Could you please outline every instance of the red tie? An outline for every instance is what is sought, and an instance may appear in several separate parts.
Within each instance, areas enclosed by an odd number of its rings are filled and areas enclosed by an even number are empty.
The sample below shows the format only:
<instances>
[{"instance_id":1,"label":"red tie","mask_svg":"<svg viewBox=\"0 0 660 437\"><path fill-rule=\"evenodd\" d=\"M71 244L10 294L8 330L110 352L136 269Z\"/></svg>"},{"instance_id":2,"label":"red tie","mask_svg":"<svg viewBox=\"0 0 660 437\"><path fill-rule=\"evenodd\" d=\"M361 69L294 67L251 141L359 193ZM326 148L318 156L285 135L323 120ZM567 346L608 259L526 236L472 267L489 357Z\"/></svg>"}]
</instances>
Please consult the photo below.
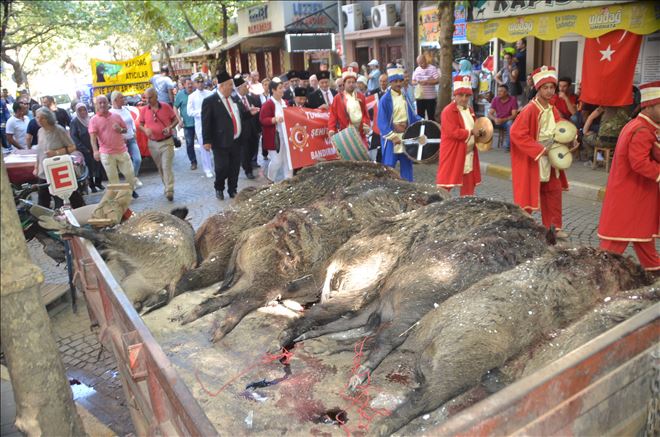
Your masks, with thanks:
<instances>
[{"instance_id":1,"label":"red tie","mask_svg":"<svg viewBox=\"0 0 660 437\"><path fill-rule=\"evenodd\" d=\"M235 137L236 136L238 132L238 128L234 113L232 107L232 106L228 98L226 96L227 106L228 106L233 125L234 132L233 132Z\"/></svg>"}]
</instances>

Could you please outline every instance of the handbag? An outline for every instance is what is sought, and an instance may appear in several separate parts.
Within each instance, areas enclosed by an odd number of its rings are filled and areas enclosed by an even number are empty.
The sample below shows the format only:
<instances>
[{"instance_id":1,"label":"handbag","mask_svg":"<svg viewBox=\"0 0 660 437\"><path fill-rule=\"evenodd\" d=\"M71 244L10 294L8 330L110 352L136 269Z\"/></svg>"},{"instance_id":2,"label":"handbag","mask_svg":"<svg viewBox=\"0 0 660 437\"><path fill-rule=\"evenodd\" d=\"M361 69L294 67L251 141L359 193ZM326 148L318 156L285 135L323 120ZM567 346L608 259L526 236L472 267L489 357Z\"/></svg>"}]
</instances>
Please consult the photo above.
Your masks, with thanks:
<instances>
[{"instance_id":1,"label":"handbag","mask_svg":"<svg viewBox=\"0 0 660 437\"><path fill-rule=\"evenodd\" d=\"M419 100L422 99L423 95L422 89L422 85L418 84L415 87L414 92L414 96L415 100Z\"/></svg>"},{"instance_id":2,"label":"handbag","mask_svg":"<svg viewBox=\"0 0 660 437\"><path fill-rule=\"evenodd\" d=\"M274 139L275 147L276 152L279 153L280 151L280 139L279 132L277 126L275 128L275 135Z\"/></svg>"}]
</instances>

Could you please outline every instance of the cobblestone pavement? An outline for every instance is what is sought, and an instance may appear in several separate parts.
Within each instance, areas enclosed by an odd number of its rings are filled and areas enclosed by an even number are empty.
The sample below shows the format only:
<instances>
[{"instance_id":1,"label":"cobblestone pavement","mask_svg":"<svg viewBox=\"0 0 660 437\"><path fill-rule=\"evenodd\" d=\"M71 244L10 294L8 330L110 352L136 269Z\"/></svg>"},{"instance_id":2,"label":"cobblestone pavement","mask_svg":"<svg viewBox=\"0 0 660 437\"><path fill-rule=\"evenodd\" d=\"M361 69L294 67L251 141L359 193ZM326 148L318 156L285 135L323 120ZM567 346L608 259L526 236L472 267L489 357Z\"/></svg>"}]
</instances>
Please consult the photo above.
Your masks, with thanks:
<instances>
[{"instance_id":1,"label":"cobblestone pavement","mask_svg":"<svg viewBox=\"0 0 660 437\"><path fill-rule=\"evenodd\" d=\"M80 396L77 400L90 410L96 417L120 435L124 435L133 431L128 410L112 355L108 350L102 351L95 332L90 331L90 324L84 302L81 298L78 313L74 314L69 304L62 304L50 313L53 328L69 378L74 378L93 389L94 395ZM192 172L184 148L176 149L174 166L176 176L174 202L167 201L163 194L162 186L157 171L150 160L143 161L143 168L139 176L144 186L138 190L140 196L130 207L137 212L153 209L167 211L176 206L188 206L191 222L196 229L206 217L225 208L233 201L229 199L220 201L215 198L212 179L205 178L201 169ZM565 230L569 233L572 244L580 245L598 245L596 230L601 204L564 194L564 212ZM66 271L44 255L38 243L32 241L29 245L30 252L37 265L42 266L48 283L63 283L67 281ZM511 187L509 181L486 176L477 191L478 195L506 201L511 201ZM415 176L417 181L431 183L435 181L436 165L415 165ZM262 184L266 181L261 174L255 181L247 180L241 170L239 190L249 186ZM88 203L100 201L102 193L87 196Z\"/></svg>"}]
</instances>

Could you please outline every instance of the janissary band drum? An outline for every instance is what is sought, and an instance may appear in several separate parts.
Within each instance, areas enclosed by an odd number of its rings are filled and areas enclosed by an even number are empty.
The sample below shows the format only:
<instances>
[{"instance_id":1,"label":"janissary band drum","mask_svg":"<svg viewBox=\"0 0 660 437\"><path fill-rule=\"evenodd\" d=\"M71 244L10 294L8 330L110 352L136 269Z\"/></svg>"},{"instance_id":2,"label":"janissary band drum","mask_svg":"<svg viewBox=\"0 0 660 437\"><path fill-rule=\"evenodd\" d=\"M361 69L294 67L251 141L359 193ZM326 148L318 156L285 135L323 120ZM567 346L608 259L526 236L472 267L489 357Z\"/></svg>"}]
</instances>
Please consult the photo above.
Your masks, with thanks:
<instances>
[{"instance_id":1,"label":"janissary band drum","mask_svg":"<svg viewBox=\"0 0 660 437\"><path fill-rule=\"evenodd\" d=\"M336 149L343 160L356 161L370 161L367 145L363 142L359 133L355 127L351 125L332 136L331 142Z\"/></svg>"},{"instance_id":2,"label":"janissary band drum","mask_svg":"<svg viewBox=\"0 0 660 437\"><path fill-rule=\"evenodd\" d=\"M409 126L404 132L402 142L404 146L404 152L413 162L424 163L432 161L436 159L438 155L440 146L440 125L434 121L430 120L421 120Z\"/></svg>"}]
</instances>

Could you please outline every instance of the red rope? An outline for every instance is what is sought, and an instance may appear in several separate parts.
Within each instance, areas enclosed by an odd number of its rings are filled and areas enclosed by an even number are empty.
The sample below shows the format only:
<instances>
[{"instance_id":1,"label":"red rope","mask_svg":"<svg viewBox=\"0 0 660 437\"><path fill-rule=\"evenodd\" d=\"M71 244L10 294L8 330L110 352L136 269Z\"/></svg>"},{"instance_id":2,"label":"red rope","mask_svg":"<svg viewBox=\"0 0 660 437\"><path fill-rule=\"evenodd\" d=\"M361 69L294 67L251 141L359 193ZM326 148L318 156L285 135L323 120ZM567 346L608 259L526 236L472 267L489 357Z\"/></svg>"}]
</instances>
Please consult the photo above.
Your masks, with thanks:
<instances>
[{"instance_id":1,"label":"red rope","mask_svg":"<svg viewBox=\"0 0 660 437\"><path fill-rule=\"evenodd\" d=\"M212 397L216 397L230 385L243 376L251 372L255 368L261 365L266 365L278 360L285 365L289 365L294 354L283 347L282 353L274 354L265 353L261 358L261 360L248 367L225 383L217 392L212 392L205 387L199 376L198 370L195 370L195 377L201 388L206 394Z\"/></svg>"}]
</instances>

